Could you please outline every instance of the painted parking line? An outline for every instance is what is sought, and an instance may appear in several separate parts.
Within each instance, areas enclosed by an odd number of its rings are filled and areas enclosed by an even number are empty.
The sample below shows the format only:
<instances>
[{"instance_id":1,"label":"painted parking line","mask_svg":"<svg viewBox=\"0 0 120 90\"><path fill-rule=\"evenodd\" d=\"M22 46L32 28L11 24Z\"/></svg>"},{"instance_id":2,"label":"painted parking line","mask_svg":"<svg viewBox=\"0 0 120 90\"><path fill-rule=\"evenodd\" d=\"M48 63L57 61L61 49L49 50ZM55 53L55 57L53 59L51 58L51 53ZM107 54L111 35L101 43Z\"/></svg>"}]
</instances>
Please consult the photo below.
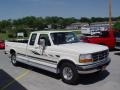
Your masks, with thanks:
<instances>
[{"instance_id":1,"label":"painted parking line","mask_svg":"<svg viewBox=\"0 0 120 90\"><path fill-rule=\"evenodd\" d=\"M13 84L18 80L22 79L23 78L27 75L29 74L30 70L24 70L23 73L16 77L15 80L10 81L8 84L7 84L1 89L0 90L4 90L8 88L9 86Z\"/></svg>"}]
</instances>

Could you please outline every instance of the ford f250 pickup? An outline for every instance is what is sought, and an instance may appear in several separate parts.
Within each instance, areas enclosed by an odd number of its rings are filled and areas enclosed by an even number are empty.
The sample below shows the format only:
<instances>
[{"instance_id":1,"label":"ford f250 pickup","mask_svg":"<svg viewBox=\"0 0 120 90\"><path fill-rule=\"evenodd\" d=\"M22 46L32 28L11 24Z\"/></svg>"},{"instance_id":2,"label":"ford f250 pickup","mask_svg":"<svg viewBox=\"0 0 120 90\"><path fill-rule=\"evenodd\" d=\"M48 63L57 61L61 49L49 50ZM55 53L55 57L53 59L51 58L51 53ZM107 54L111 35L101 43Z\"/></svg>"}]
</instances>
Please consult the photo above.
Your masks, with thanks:
<instances>
[{"instance_id":1,"label":"ford f250 pickup","mask_svg":"<svg viewBox=\"0 0 120 90\"><path fill-rule=\"evenodd\" d=\"M70 84L75 84L78 80L78 76L79 78L80 74L88 74L92 73L99 72L105 69L106 66L110 63L109 52L108 47L100 45L92 44L88 43L80 42L76 35L73 32L69 31L36 31L31 33L28 42L27 40L11 41L6 41L5 44L5 52L9 54L11 59L12 64L16 66L20 62L39 68L52 72L57 73L55 74L60 74L61 78L62 78L63 82Z\"/></svg>"}]
</instances>

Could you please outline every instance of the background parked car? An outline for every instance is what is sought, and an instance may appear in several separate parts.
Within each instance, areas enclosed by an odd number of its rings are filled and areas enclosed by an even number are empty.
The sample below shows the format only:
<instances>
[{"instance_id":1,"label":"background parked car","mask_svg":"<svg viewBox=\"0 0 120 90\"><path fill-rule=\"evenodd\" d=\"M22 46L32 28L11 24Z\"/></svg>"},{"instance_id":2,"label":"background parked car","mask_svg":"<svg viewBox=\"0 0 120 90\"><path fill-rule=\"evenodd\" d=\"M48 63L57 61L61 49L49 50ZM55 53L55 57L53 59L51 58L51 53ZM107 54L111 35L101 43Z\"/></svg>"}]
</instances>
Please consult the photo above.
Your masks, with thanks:
<instances>
[{"instance_id":1,"label":"background parked car","mask_svg":"<svg viewBox=\"0 0 120 90\"><path fill-rule=\"evenodd\" d=\"M109 49L114 49L115 48L116 40L115 42L114 30L112 29L111 31L108 27L108 29L104 28L106 29L98 27L96 27L100 29L97 30L96 28L92 28L91 27L90 32L93 32L91 34L89 33L87 34L88 31L85 32L87 33L83 32L84 33L80 32L86 36L83 37L82 38L84 42L97 44L104 45L109 47Z\"/></svg>"},{"instance_id":2,"label":"background parked car","mask_svg":"<svg viewBox=\"0 0 120 90\"><path fill-rule=\"evenodd\" d=\"M120 31L115 31L114 35L115 33L116 44L115 48L118 49L120 49Z\"/></svg>"},{"instance_id":3,"label":"background parked car","mask_svg":"<svg viewBox=\"0 0 120 90\"><path fill-rule=\"evenodd\" d=\"M0 40L0 49L5 49L5 44L3 40Z\"/></svg>"}]
</instances>

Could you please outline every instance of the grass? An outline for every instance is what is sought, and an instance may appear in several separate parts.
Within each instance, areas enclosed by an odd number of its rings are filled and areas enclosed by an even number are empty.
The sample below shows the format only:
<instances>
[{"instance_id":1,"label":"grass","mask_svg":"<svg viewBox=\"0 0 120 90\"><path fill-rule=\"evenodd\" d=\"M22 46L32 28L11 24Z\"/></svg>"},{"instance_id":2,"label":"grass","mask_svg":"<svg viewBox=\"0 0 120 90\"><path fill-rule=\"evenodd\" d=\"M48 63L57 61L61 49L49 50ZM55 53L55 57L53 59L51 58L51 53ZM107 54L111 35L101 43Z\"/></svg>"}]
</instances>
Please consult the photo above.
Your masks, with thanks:
<instances>
[{"instance_id":1,"label":"grass","mask_svg":"<svg viewBox=\"0 0 120 90\"><path fill-rule=\"evenodd\" d=\"M23 39L23 37L10 38L9 38L7 33L0 33L0 40L8 40L19 39ZM28 39L28 37L24 37L24 39Z\"/></svg>"},{"instance_id":2,"label":"grass","mask_svg":"<svg viewBox=\"0 0 120 90\"><path fill-rule=\"evenodd\" d=\"M74 31L73 32L78 35L81 34L80 30L76 31L78 30Z\"/></svg>"},{"instance_id":3,"label":"grass","mask_svg":"<svg viewBox=\"0 0 120 90\"><path fill-rule=\"evenodd\" d=\"M8 40L8 35L5 33L0 33L0 40Z\"/></svg>"}]
</instances>

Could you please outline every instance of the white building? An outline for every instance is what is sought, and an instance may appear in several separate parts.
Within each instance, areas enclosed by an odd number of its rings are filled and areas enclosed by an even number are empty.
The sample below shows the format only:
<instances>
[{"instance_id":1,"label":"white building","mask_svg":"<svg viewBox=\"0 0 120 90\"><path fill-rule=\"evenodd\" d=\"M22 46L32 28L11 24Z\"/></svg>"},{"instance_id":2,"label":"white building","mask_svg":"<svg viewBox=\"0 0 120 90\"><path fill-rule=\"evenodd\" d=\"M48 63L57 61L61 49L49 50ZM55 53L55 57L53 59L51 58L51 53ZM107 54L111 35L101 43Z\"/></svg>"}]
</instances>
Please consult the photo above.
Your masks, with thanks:
<instances>
[{"instance_id":1,"label":"white building","mask_svg":"<svg viewBox=\"0 0 120 90\"><path fill-rule=\"evenodd\" d=\"M82 26L89 26L89 24L88 23L84 23L76 22L78 23L73 23L65 28L68 29L81 29Z\"/></svg>"}]
</instances>

